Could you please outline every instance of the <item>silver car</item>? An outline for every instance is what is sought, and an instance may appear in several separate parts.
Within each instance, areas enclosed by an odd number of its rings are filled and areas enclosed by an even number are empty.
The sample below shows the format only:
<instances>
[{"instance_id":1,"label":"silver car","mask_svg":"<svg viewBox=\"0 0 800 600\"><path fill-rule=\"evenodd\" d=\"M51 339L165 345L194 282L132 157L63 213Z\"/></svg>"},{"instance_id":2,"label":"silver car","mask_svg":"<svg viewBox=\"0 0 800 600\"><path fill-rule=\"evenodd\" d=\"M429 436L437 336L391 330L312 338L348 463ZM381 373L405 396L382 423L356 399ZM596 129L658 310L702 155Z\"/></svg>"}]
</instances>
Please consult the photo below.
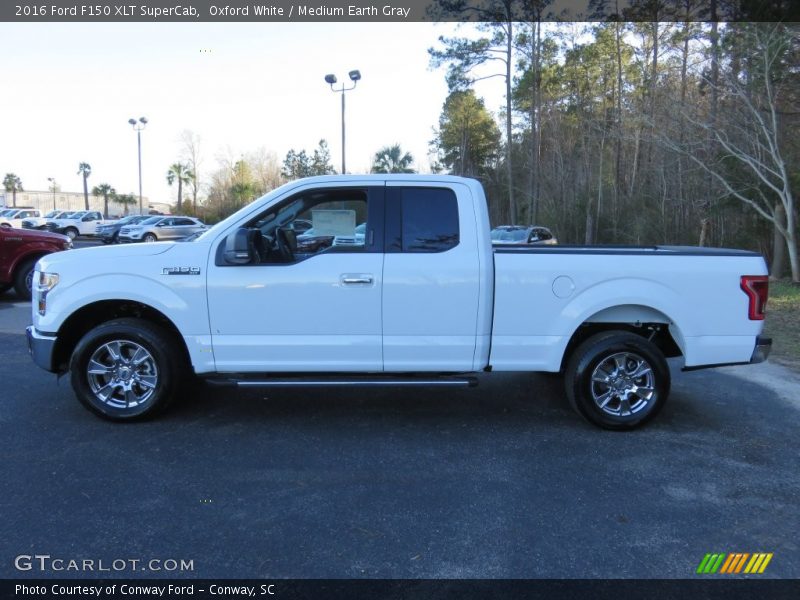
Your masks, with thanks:
<instances>
[{"instance_id":1,"label":"silver car","mask_svg":"<svg viewBox=\"0 0 800 600\"><path fill-rule=\"evenodd\" d=\"M192 217L174 216L153 216L135 225L123 226L119 231L119 242L151 242L171 240L178 240L188 237L196 232L205 230L207 226L198 219Z\"/></svg>"}]
</instances>

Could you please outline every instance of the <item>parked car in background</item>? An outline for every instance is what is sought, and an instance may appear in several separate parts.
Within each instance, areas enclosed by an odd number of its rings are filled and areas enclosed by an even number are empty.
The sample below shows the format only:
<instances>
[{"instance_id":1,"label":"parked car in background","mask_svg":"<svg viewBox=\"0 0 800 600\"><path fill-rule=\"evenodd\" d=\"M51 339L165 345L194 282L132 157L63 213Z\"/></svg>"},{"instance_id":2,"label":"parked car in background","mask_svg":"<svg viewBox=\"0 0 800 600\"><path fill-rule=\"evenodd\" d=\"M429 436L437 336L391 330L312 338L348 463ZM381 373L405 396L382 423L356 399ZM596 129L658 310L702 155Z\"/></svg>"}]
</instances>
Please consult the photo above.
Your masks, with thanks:
<instances>
[{"instance_id":1,"label":"parked car in background","mask_svg":"<svg viewBox=\"0 0 800 600\"><path fill-rule=\"evenodd\" d=\"M315 253L325 248L330 247L333 243L335 236L327 235L318 235L313 227L296 237L296 251L301 254L308 253Z\"/></svg>"},{"instance_id":2,"label":"parked car in background","mask_svg":"<svg viewBox=\"0 0 800 600\"><path fill-rule=\"evenodd\" d=\"M152 217L148 215L130 215L113 222L99 225L98 225L95 235L99 238L106 244L113 243L119 243L119 233L122 227L128 225L133 225L138 224Z\"/></svg>"},{"instance_id":3,"label":"parked car in background","mask_svg":"<svg viewBox=\"0 0 800 600\"><path fill-rule=\"evenodd\" d=\"M120 242L149 242L179 240L206 229L206 225L196 218L180 216L153 216L133 225L123 225L118 236Z\"/></svg>"},{"instance_id":4,"label":"parked car in background","mask_svg":"<svg viewBox=\"0 0 800 600\"><path fill-rule=\"evenodd\" d=\"M365 242L366 223L362 223L355 227L353 235L336 235L333 241L333 246L364 246Z\"/></svg>"},{"instance_id":5,"label":"parked car in background","mask_svg":"<svg viewBox=\"0 0 800 600\"><path fill-rule=\"evenodd\" d=\"M45 227L48 231L65 234L73 240L80 235L89 236L94 236L98 226L106 223L101 213L97 211L77 211L64 218L55 219L47 222Z\"/></svg>"},{"instance_id":6,"label":"parked car in background","mask_svg":"<svg viewBox=\"0 0 800 600\"><path fill-rule=\"evenodd\" d=\"M31 298L33 275L37 260L46 254L72 248L72 241L67 237L62 235L43 232L3 227L0 230L0 293L4 292L13 286L20 298L27 300Z\"/></svg>"},{"instance_id":7,"label":"parked car in background","mask_svg":"<svg viewBox=\"0 0 800 600\"><path fill-rule=\"evenodd\" d=\"M51 210L42 217L29 217L22 220L21 227L27 229L37 229L41 230L45 229L48 222L58 219L68 218L74 211Z\"/></svg>"},{"instance_id":8,"label":"parked car in background","mask_svg":"<svg viewBox=\"0 0 800 600\"><path fill-rule=\"evenodd\" d=\"M494 228L491 232L491 240L493 244L531 245L553 245L557 244L557 240L548 228L540 226L528 226L504 225Z\"/></svg>"},{"instance_id":9,"label":"parked car in background","mask_svg":"<svg viewBox=\"0 0 800 600\"><path fill-rule=\"evenodd\" d=\"M33 218L39 218L43 215L40 210L29 208L18 208L4 211L4 213L0 218L0 227L9 228L22 228L22 224L23 220Z\"/></svg>"}]
</instances>

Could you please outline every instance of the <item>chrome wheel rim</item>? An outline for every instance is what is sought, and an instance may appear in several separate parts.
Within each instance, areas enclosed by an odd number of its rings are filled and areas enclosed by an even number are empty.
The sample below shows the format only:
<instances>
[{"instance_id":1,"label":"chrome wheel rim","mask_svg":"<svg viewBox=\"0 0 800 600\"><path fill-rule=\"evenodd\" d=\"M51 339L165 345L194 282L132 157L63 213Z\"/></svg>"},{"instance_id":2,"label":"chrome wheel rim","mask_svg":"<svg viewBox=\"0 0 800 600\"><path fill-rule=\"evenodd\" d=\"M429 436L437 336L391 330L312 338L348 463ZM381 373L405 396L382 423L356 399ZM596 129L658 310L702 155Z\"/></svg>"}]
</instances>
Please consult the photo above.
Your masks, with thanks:
<instances>
[{"instance_id":1,"label":"chrome wheel rim","mask_svg":"<svg viewBox=\"0 0 800 600\"><path fill-rule=\"evenodd\" d=\"M150 352L140 345L128 340L115 340L103 344L92 354L86 369L89 385L96 398L103 403L113 408L126 409L138 407L149 401L155 392L158 382L158 371L155 360Z\"/></svg>"},{"instance_id":2,"label":"chrome wheel rim","mask_svg":"<svg viewBox=\"0 0 800 600\"><path fill-rule=\"evenodd\" d=\"M639 355L631 352L620 352L609 356L600 361L593 371L591 377L591 391L594 403L604 412L615 417L626 417L639 413L652 404L656 397L655 386L655 376L651 365Z\"/></svg>"},{"instance_id":3,"label":"chrome wheel rim","mask_svg":"<svg viewBox=\"0 0 800 600\"><path fill-rule=\"evenodd\" d=\"M72 229L68 229L66 232L66 234L69 238L73 240L77 237L77 233Z\"/></svg>"},{"instance_id":4,"label":"chrome wheel rim","mask_svg":"<svg viewBox=\"0 0 800 600\"><path fill-rule=\"evenodd\" d=\"M149 234L144 237L144 241L148 243L152 243L156 241L156 239L153 235Z\"/></svg>"}]
</instances>

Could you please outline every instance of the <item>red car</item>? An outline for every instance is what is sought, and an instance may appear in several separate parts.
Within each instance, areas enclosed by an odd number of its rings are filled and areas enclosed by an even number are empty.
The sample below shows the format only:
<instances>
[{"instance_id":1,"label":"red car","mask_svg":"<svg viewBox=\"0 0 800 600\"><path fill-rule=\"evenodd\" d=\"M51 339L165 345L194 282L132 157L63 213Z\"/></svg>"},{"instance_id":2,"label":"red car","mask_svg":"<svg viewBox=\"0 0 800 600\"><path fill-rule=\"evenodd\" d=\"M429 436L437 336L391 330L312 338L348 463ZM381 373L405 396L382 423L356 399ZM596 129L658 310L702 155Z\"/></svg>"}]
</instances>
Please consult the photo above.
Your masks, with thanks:
<instances>
[{"instance_id":1,"label":"red car","mask_svg":"<svg viewBox=\"0 0 800 600\"><path fill-rule=\"evenodd\" d=\"M32 282L35 265L38 259L47 254L71 248L73 243L67 236L58 234L25 229L9 228L0 228L0 293L4 292L13 286L20 298L27 300L31 299Z\"/></svg>"}]
</instances>

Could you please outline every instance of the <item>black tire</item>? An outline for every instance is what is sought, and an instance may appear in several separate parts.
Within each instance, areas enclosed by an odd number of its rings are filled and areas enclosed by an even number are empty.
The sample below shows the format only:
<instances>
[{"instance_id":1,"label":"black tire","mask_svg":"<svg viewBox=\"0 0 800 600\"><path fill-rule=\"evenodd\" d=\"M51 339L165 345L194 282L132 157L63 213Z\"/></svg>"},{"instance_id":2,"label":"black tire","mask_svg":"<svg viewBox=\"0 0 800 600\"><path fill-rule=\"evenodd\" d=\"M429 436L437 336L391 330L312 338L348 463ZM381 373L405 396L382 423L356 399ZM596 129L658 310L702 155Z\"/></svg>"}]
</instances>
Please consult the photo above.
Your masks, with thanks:
<instances>
[{"instance_id":1,"label":"black tire","mask_svg":"<svg viewBox=\"0 0 800 600\"><path fill-rule=\"evenodd\" d=\"M590 422L604 429L617 430L630 430L642 426L656 416L668 398L671 382L669 368L662 352L652 343L643 337L624 331L609 331L592 336L579 345L572 354L565 371L565 385L567 397L573 409Z\"/></svg>"},{"instance_id":2,"label":"black tire","mask_svg":"<svg viewBox=\"0 0 800 600\"><path fill-rule=\"evenodd\" d=\"M107 322L96 327L83 336L72 353L70 365L72 387L80 402L98 416L115 421L135 421L152 417L166 409L177 394L188 369L184 359L184 353L172 335L162 327L145 320L133 318L125 318ZM142 348L149 357L134 367L139 352L138 348ZM89 374L89 365L94 356L96 366L93 374ZM114 361L108 347L113 348L121 360ZM124 390L127 385L130 395ZM132 407L129 400L136 403ZM96 367L105 367L105 371Z\"/></svg>"},{"instance_id":3,"label":"black tire","mask_svg":"<svg viewBox=\"0 0 800 600\"><path fill-rule=\"evenodd\" d=\"M69 227L64 230L64 234L68 236L71 240L75 240L78 236L79 232L76 228L72 227Z\"/></svg>"},{"instance_id":4,"label":"black tire","mask_svg":"<svg viewBox=\"0 0 800 600\"><path fill-rule=\"evenodd\" d=\"M13 283L6 283L4 284L0 284L0 294L4 293L12 287L13 287Z\"/></svg>"},{"instance_id":5,"label":"black tire","mask_svg":"<svg viewBox=\"0 0 800 600\"><path fill-rule=\"evenodd\" d=\"M33 275L35 270L36 259L30 259L23 262L18 267L15 272L14 281L14 287L17 294L22 300L30 300L32 296Z\"/></svg>"},{"instance_id":6,"label":"black tire","mask_svg":"<svg viewBox=\"0 0 800 600\"><path fill-rule=\"evenodd\" d=\"M144 242L151 243L158 241L156 235L152 233L148 233L144 235L143 240Z\"/></svg>"}]
</instances>

